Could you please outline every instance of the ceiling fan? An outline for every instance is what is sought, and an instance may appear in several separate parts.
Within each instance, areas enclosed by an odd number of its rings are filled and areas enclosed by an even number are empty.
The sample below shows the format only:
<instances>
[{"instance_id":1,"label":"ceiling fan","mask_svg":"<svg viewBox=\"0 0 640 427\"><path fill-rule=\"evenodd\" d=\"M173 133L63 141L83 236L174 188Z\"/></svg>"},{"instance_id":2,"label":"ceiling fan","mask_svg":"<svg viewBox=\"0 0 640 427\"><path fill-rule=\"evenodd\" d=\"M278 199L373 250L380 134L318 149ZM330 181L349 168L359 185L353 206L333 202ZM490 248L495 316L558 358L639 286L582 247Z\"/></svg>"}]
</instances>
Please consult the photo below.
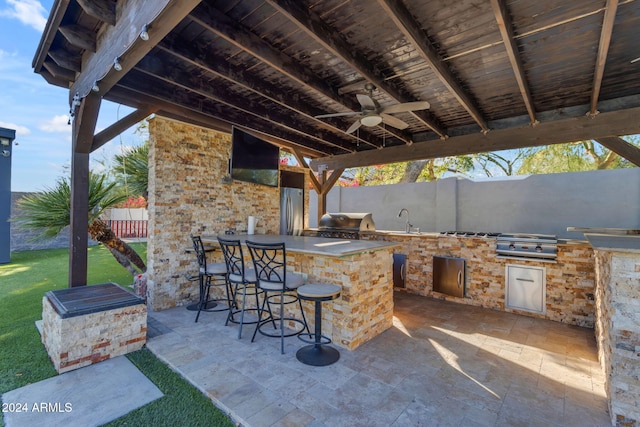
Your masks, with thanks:
<instances>
[{"instance_id":1,"label":"ceiling fan","mask_svg":"<svg viewBox=\"0 0 640 427\"><path fill-rule=\"evenodd\" d=\"M333 113L314 116L317 118L324 118L355 115L359 115L363 116L357 120L347 129L346 133L353 133L363 125L369 127L378 125L383 122L388 125L401 130L410 126L405 122L389 114L422 110L431 108L429 102L421 101L402 103L390 106L382 107L371 97L375 87L368 82L365 87L369 94L355 94L362 108L360 112L353 112Z\"/></svg>"}]
</instances>

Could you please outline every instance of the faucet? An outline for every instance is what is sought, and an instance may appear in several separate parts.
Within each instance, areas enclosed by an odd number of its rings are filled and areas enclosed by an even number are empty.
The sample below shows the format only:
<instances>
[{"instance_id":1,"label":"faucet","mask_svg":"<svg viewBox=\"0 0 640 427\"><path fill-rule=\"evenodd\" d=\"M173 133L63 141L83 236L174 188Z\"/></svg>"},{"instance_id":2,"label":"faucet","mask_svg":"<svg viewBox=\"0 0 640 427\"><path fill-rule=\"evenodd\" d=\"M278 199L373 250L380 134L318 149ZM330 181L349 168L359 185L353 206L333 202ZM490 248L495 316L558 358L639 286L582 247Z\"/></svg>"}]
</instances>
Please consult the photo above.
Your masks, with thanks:
<instances>
[{"instance_id":1,"label":"faucet","mask_svg":"<svg viewBox=\"0 0 640 427\"><path fill-rule=\"evenodd\" d=\"M403 213L406 213L406 220L405 229L405 233L410 233L411 231L412 224L410 224L409 219L409 212L406 208L402 208L399 212L398 214L398 218L401 218Z\"/></svg>"}]
</instances>

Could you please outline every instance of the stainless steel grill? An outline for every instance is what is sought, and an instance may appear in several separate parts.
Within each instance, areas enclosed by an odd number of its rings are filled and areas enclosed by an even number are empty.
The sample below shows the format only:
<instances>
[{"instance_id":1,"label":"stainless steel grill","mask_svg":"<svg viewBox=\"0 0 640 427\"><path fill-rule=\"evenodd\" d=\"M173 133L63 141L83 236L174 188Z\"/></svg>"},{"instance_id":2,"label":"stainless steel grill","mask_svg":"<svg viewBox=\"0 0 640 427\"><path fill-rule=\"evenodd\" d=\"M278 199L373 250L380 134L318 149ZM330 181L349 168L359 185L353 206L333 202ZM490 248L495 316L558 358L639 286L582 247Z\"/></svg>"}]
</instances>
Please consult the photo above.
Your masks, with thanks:
<instances>
[{"instance_id":1,"label":"stainless steel grill","mask_svg":"<svg viewBox=\"0 0 640 427\"><path fill-rule=\"evenodd\" d=\"M325 213L320 219L318 226L319 237L323 237L349 239L355 240L360 238L361 231L375 231L375 226L371 213Z\"/></svg>"},{"instance_id":2,"label":"stainless steel grill","mask_svg":"<svg viewBox=\"0 0 640 427\"><path fill-rule=\"evenodd\" d=\"M548 260L555 261L557 258L557 239L555 235L508 234L501 234L497 237L496 248L496 253L501 257L537 260Z\"/></svg>"}]
</instances>

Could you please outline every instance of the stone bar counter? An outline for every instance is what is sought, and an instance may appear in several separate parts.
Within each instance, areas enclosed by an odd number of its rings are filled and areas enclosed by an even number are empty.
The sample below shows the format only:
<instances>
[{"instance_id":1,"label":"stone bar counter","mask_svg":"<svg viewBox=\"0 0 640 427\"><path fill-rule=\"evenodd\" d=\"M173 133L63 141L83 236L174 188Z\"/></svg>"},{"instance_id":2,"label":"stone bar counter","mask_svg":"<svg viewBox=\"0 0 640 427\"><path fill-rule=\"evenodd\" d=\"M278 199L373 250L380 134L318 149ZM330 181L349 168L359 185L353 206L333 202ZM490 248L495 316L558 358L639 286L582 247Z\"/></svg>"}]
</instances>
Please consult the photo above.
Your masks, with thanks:
<instances>
[{"instance_id":1,"label":"stone bar counter","mask_svg":"<svg viewBox=\"0 0 640 427\"><path fill-rule=\"evenodd\" d=\"M337 299L323 304L322 334L329 336L336 345L351 350L355 349L392 326L393 316L393 267L392 253L396 243L359 240L331 239L325 238L278 235L227 235L222 237L265 243L285 242L287 254L287 270L304 274L307 283L328 283L342 286L341 296ZM309 326L313 330L313 303L303 302ZM217 236L202 236L204 243L217 244ZM246 249L244 257L249 257Z\"/></svg>"}]
</instances>

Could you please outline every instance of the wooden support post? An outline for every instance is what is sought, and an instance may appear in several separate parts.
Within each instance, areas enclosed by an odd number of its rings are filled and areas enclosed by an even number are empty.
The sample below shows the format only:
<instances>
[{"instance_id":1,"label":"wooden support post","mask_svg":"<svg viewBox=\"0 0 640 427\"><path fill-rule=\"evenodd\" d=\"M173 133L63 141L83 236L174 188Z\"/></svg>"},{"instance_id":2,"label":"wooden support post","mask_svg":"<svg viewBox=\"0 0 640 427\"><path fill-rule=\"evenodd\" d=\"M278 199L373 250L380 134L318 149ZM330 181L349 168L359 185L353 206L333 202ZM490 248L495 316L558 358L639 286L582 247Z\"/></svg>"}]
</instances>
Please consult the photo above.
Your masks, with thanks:
<instances>
[{"instance_id":1,"label":"wooden support post","mask_svg":"<svg viewBox=\"0 0 640 427\"><path fill-rule=\"evenodd\" d=\"M76 113L73 121L72 144L70 234L69 269L69 287L83 286L87 285L88 245L89 191L89 164L90 152L93 142L93 136L98 116L101 100L99 96L90 93L87 97L81 100L79 108L71 107Z\"/></svg>"},{"instance_id":2,"label":"wooden support post","mask_svg":"<svg viewBox=\"0 0 640 427\"><path fill-rule=\"evenodd\" d=\"M326 202L327 202L326 198L327 192L322 191L325 181L326 183L327 174L326 170L322 170L324 171L319 172L318 179L321 189L318 193L318 197L317 216L318 223L320 222L320 218L326 213Z\"/></svg>"}]
</instances>

